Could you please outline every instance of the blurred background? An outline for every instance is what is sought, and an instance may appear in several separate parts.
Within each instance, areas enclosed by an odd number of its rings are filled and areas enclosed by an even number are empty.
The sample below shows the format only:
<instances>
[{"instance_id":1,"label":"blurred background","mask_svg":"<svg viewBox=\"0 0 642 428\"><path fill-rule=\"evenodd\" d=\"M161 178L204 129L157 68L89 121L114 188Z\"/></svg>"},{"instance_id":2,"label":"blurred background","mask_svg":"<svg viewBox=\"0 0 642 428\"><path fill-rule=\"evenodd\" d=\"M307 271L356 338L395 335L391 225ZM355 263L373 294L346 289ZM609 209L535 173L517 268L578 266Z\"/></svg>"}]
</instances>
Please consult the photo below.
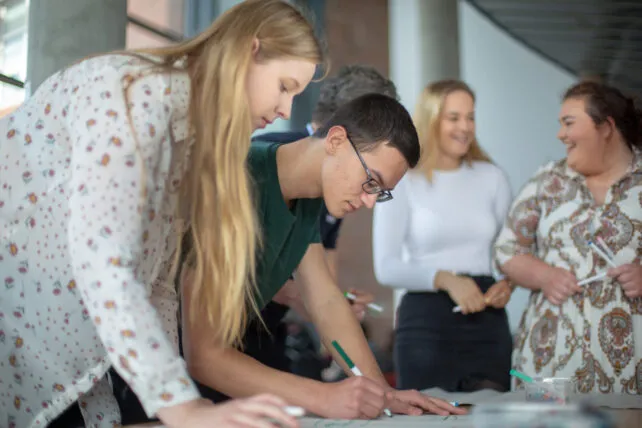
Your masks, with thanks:
<instances>
[{"instance_id":1,"label":"blurred background","mask_svg":"<svg viewBox=\"0 0 642 428\"><path fill-rule=\"evenodd\" d=\"M642 94L642 0L292 0L310 12L319 32L326 40L334 72L343 65L358 63L373 65L396 83L404 105L412 112L417 96L428 82L445 78L460 78L469 84L477 93L477 134L482 146L508 174L514 195L540 164L565 156L565 150L555 136L558 130L557 117L563 90L580 78L605 81L633 94ZM195 34L210 24L215 17L241 0L0 0L0 117L12 111L49 75L72 62L89 54L117 49L156 46L175 42ZM373 274L371 240L371 211L363 210L348 217L342 228L338 246L340 284L342 288L357 287L372 291L386 310L383 314L369 318L367 323L373 342L387 348L393 326L395 300L392 290L378 285ZM309 122L318 91L318 84L313 84L296 100L291 120L274 124L264 131L299 129ZM527 293L518 289L508 306L512 328L516 327L526 302Z\"/></svg>"}]
</instances>

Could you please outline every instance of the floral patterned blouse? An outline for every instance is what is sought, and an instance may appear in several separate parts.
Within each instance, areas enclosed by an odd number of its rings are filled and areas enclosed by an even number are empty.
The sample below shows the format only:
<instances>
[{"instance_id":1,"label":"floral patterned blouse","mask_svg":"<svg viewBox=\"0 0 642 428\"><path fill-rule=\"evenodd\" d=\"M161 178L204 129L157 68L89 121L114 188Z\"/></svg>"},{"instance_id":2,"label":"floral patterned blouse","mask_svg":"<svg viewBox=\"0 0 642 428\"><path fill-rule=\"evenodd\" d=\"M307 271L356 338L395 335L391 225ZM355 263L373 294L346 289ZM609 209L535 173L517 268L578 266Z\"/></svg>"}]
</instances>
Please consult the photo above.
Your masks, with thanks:
<instances>
[{"instance_id":1,"label":"floral patterned blouse","mask_svg":"<svg viewBox=\"0 0 642 428\"><path fill-rule=\"evenodd\" d=\"M147 61L127 55L105 55L86 60L52 76L16 112L0 120L0 354L0 427L44 426L77 399L88 426L114 426L121 418L105 373L112 364L132 387L150 416L162 408L199 397L177 352L177 292L168 277L175 246L174 217L176 204L176 189L187 159L187 109L189 94L189 79L185 72L165 73L151 72Z\"/></svg>"},{"instance_id":2,"label":"floral patterned blouse","mask_svg":"<svg viewBox=\"0 0 642 428\"><path fill-rule=\"evenodd\" d=\"M599 206L594 200L582 176L568 167L565 160L553 162L541 168L525 186L516 200L495 245L497 263L501 266L513 257L520 254L532 254L552 266L563 268L573 273L579 281L607 271L610 266L590 249L588 242L599 242L610 250L616 265L642 262L642 153L634 150L634 159L627 173L608 190L604 203ZM541 291L532 291L516 337L513 364L516 369L534 376L576 377L579 392L625 393L642 394L642 298L627 298L616 280L607 277L584 285L582 292L575 295L559 306L552 305Z\"/></svg>"}]
</instances>

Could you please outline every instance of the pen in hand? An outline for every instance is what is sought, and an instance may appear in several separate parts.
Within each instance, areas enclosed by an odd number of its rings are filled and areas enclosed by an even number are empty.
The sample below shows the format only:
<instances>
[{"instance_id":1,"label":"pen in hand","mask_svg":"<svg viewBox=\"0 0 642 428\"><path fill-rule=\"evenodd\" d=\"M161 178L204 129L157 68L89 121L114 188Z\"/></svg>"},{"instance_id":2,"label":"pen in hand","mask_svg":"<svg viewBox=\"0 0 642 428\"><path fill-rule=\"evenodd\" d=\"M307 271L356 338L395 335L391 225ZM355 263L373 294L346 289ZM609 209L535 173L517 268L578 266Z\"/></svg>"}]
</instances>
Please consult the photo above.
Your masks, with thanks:
<instances>
[{"instance_id":1,"label":"pen in hand","mask_svg":"<svg viewBox=\"0 0 642 428\"><path fill-rule=\"evenodd\" d=\"M383 312L383 307L377 304L373 303L370 303L366 305L368 308L377 312ZM351 300L356 300L357 296L354 294L347 291L344 294L346 298L350 299Z\"/></svg>"},{"instance_id":2,"label":"pen in hand","mask_svg":"<svg viewBox=\"0 0 642 428\"><path fill-rule=\"evenodd\" d=\"M342 358L352 373L356 376L363 376L362 372L358 368L348 356L343 349L336 340L332 341L332 345ZM390 410L386 408L384 412L388 417L392 417L392 414Z\"/></svg>"}]
</instances>

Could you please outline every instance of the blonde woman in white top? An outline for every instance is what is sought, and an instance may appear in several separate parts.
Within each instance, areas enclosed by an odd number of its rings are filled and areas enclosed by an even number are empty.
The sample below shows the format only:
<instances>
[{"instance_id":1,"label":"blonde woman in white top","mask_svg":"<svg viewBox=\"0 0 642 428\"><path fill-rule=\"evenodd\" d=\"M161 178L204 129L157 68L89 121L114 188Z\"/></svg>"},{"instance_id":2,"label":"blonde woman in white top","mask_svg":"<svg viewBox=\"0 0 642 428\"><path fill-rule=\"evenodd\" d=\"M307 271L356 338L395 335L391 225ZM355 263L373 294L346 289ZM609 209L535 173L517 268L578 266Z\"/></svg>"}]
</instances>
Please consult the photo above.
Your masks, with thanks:
<instances>
[{"instance_id":1,"label":"blonde woman in white top","mask_svg":"<svg viewBox=\"0 0 642 428\"><path fill-rule=\"evenodd\" d=\"M395 190L395 200L375 206L373 232L374 266L377 279L383 285L407 291L399 307L395 347L395 359L398 387L421 389L437 387L450 391L469 391L486 387L506 391L509 387L511 340L505 308L512 291L505 280L493 278L491 270L491 251L493 242L502 224L510 203L510 188L504 173L494 165L480 147L475 137L474 94L465 83L453 79L433 83L424 90L417 105L414 118L422 148L422 160L416 169L403 178Z\"/></svg>"},{"instance_id":2,"label":"blonde woman in white top","mask_svg":"<svg viewBox=\"0 0 642 428\"><path fill-rule=\"evenodd\" d=\"M137 394L149 416L157 415L167 427L242 426L259 423L268 415L292 427L297 423L279 408L284 402L270 396L218 406L201 400L177 352L177 294L173 284L174 261L181 224L190 223L195 244L191 257L196 267L193 310L202 311L222 344L235 344L243 330L247 316L245 303L250 299L257 231L245 164L252 131L280 117L288 118L293 96L303 91L323 57L311 26L293 6L279 0L248 0L229 10L200 35L171 47L95 56L51 76L20 108L0 121L0 270L4 287L0 299L0 426L13 427L44 426L78 401L86 424L99 427L120 424L119 412L105 374L112 365Z\"/></svg>"}]
</instances>

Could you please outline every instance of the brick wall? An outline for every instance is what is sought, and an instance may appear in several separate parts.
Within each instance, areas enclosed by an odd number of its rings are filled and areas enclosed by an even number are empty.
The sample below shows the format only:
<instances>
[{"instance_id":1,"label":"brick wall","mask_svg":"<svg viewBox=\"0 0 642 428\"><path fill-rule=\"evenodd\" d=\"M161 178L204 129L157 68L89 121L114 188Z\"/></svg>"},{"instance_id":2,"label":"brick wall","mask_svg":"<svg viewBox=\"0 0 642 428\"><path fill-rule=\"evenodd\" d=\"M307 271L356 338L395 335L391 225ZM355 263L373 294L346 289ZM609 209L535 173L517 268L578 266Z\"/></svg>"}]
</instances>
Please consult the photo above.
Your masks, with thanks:
<instances>
[{"instance_id":1,"label":"brick wall","mask_svg":"<svg viewBox=\"0 0 642 428\"><path fill-rule=\"evenodd\" d=\"M343 65L359 63L372 65L387 76L389 71L388 34L388 0L326 0L325 20L326 24L326 38L334 72ZM339 283L344 290L352 286L368 290L376 295L377 302L383 305L387 310L383 315L368 315L368 322L373 340L382 346L387 346L392 326L392 293L390 289L384 288L377 284L373 272L371 239L372 211L363 209L345 218L338 243L339 259Z\"/></svg>"},{"instance_id":2,"label":"brick wall","mask_svg":"<svg viewBox=\"0 0 642 428\"><path fill-rule=\"evenodd\" d=\"M387 76L389 70L388 39L388 0L326 0L325 20L326 24L326 38L332 63L332 69L336 70L343 65L357 63L366 63L375 67Z\"/></svg>"}]
</instances>

